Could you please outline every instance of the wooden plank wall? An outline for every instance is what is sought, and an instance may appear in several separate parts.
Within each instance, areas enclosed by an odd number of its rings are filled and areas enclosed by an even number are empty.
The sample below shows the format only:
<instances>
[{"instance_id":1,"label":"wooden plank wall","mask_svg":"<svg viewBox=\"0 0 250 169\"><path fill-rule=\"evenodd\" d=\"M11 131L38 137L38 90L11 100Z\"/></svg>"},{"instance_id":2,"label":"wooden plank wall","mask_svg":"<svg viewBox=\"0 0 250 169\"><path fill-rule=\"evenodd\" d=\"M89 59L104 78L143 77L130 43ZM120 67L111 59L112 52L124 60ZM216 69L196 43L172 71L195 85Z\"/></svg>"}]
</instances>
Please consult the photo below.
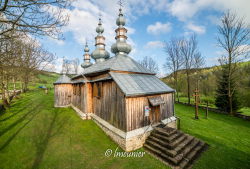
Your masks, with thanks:
<instances>
[{"instance_id":1,"label":"wooden plank wall","mask_svg":"<svg viewBox=\"0 0 250 169\"><path fill-rule=\"evenodd\" d=\"M56 84L54 88L54 94L55 106L66 106L70 104L71 103L72 91L72 85L70 84Z\"/></svg>"},{"instance_id":2,"label":"wooden plank wall","mask_svg":"<svg viewBox=\"0 0 250 169\"><path fill-rule=\"evenodd\" d=\"M95 82L100 84L101 86L101 96L100 98L96 97L93 97L93 109L95 114L111 124L116 127L124 131L125 131L126 127L125 110L125 99L124 95L118 87L114 81L106 81L102 82Z\"/></svg>"},{"instance_id":3,"label":"wooden plank wall","mask_svg":"<svg viewBox=\"0 0 250 169\"><path fill-rule=\"evenodd\" d=\"M148 119L148 117L145 117L144 110L145 106L149 106L150 104L148 100L148 97L162 96L162 99L167 103L165 104L160 105L160 112L161 120L165 119L172 116L173 114L173 99L172 101L173 94L171 93L168 94L154 95L151 96L137 97L126 98L126 120L127 118L126 125L126 131L130 131L136 129L149 125L150 123Z\"/></svg>"},{"instance_id":4,"label":"wooden plank wall","mask_svg":"<svg viewBox=\"0 0 250 169\"><path fill-rule=\"evenodd\" d=\"M74 92L75 89L76 91L76 92L72 94L72 104L83 112L87 112L86 111L85 107L86 108L85 104L86 106L85 97L86 99L85 92L85 84L75 84L71 86L73 86L73 90ZM80 87L80 92L78 91L79 89Z\"/></svg>"},{"instance_id":5,"label":"wooden plank wall","mask_svg":"<svg viewBox=\"0 0 250 169\"><path fill-rule=\"evenodd\" d=\"M161 96L165 103L166 104L164 104L160 106L161 112L161 116L162 120L173 116L174 110L174 104L173 100L174 94L172 93L168 93L170 94L162 94Z\"/></svg>"}]
</instances>

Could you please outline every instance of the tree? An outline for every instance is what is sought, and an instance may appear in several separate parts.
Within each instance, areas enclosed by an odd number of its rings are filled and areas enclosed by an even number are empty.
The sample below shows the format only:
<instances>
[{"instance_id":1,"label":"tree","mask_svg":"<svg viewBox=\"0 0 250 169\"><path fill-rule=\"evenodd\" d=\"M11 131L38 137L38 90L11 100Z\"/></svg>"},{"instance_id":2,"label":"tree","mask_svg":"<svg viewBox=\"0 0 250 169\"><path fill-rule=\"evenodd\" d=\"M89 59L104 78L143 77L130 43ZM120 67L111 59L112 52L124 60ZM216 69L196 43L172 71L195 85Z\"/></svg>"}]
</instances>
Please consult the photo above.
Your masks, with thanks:
<instances>
[{"instance_id":1,"label":"tree","mask_svg":"<svg viewBox=\"0 0 250 169\"><path fill-rule=\"evenodd\" d=\"M177 97L179 103L179 97L178 80L178 72L183 64L183 58L180 52L180 47L182 40L180 39L173 38L167 43L165 43L164 51L165 51L167 55L166 59L166 63L164 64L164 68L171 70L172 73L173 71L174 83L174 87L176 90Z\"/></svg>"},{"instance_id":2,"label":"tree","mask_svg":"<svg viewBox=\"0 0 250 169\"><path fill-rule=\"evenodd\" d=\"M21 44L21 50L22 54L19 58L19 62L21 63L20 67L22 71L22 78L24 86L23 87L24 92L27 91L28 87L29 79L30 81L30 76L38 70L44 70L45 66L52 62L56 59L56 56L42 48L42 47L37 41L33 39L29 39L25 44L24 42L22 46Z\"/></svg>"},{"instance_id":3,"label":"tree","mask_svg":"<svg viewBox=\"0 0 250 169\"><path fill-rule=\"evenodd\" d=\"M78 74L79 60L78 58L75 58L72 62L74 70L74 74Z\"/></svg>"},{"instance_id":4,"label":"tree","mask_svg":"<svg viewBox=\"0 0 250 169\"><path fill-rule=\"evenodd\" d=\"M8 37L9 35L8 33L14 30L17 32L21 32L26 34L43 35L50 36L56 38L58 37L58 33L60 32L60 28L66 24L68 20L68 16L64 12L65 9L70 6L72 0L20 0L16 1L10 0L3 0L0 4L0 34L1 38Z\"/></svg>"},{"instance_id":5,"label":"tree","mask_svg":"<svg viewBox=\"0 0 250 169\"><path fill-rule=\"evenodd\" d=\"M235 112L239 109L239 101L237 97L237 93L236 89L233 93L231 103L229 103L228 94L229 93L228 88L228 83L231 83L231 87L235 82L233 81L236 79L233 79L229 80L228 72L228 68L223 68L220 76L217 81L218 81L218 87L216 91L216 96L215 105L223 111L226 112L231 112L229 104L232 104L232 111Z\"/></svg>"},{"instance_id":6,"label":"tree","mask_svg":"<svg viewBox=\"0 0 250 169\"><path fill-rule=\"evenodd\" d=\"M200 76L200 68L202 68L205 62L204 60L204 56L203 58L200 52L197 52L194 56L194 61L193 66L195 70L196 80L196 87L199 91L199 82L201 77Z\"/></svg>"},{"instance_id":7,"label":"tree","mask_svg":"<svg viewBox=\"0 0 250 169\"><path fill-rule=\"evenodd\" d=\"M183 38L183 39L181 42L180 48L180 52L184 60L184 66L186 74L187 86L188 102L190 105L191 91L191 81L190 79L191 71L194 67L195 62L200 60L199 59L195 60L195 58L201 57L201 55L198 50L196 35L194 34L188 39ZM196 65L201 65L199 64L201 63L197 62Z\"/></svg>"},{"instance_id":8,"label":"tree","mask_svg":"<svg viewBox=\"0 0 250 169\"><path fill-rule=\"evenodd\" d=\"M144 67L148 69L152 72L157 74L159 70L158 64L156 63L154 59L148 56L145 56L140 62L139 60L139 64L140 64Z\"/></svg>"},{"instance_id":9,"label":"tree","mask_svg":"<svg viewBox=\"0 0 250 169\"><path fill-rule=\"evenodd\" d=\"M220 47L224 50L224 54L220 57L219 61L222 66L222 73L220 78L218 78L218 88L217 92L216 105L222 109L226 109L232 116L236 111L240 107L234 103L238 103L237 98L237 88L238 84L237 84L239 76L238 75L238 63L242 62L247 57L249 56L250 46L249 41L250 43L250 26L245 22L243 18L238 17L236 14L231 12L232 11L227 11L221 19L221 24L218 28L218 35L217 39L219 47ZM221 102L228 103L226 108L219 103ZM220 90L223 86L226 90Z\"/></svg>"}]
</instances>

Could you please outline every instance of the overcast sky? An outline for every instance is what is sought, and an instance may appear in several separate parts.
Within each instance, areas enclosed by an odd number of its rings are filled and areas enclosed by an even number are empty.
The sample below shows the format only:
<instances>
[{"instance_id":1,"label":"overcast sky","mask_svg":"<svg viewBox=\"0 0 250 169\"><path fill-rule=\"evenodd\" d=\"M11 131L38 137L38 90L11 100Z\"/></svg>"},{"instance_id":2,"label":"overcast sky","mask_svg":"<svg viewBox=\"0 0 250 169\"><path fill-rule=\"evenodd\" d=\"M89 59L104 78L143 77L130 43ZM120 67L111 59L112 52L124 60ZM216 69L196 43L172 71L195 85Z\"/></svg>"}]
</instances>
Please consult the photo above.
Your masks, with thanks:
<instances>
[{"instance_id":1,"label":"overcast sky","mask_svg":"<svg viewBox=\"0 0 250 169\"><path fill-rule=\"evenodd\" d=\"M167 41L172 37L177 37L188 36L194 32L198 35L199 48L206 61L206 66L212 66L218 64L217 59L222 50L217 47L215 38L217 31L217 26L224 11L230 9L238 14L239 16L244 17L246 22L250 23L250 0L126 0L124 4L124 13L127 20L126 26L128 30L128 41L132 46L133 49L129 56L136 60L140 60L145 56L150 56L158 62L162 74L167 71L162 68L166 55L162 48L162 42ZM56 53L59 58L56 62L56 67L57 71L61 71L62 57L70 59L75 58L79 58L81 64L83 61L83 54L84 44L87 38L92 52L94 49L94 38L96 35L95 29L98 23L98 18L100 11L102 14L103 25L105 29L104 35L106 38L106 48L110 53L110 47L115 41L115 32L116 26L115 22L118 14L118 9L117 0L76 0L73 4L73 8L64 10L70 17L69 25L63 28L63 33L66 40L55 40L48 38L41 39L41 43L51 52Z\"/></svg>"}]
</instances>

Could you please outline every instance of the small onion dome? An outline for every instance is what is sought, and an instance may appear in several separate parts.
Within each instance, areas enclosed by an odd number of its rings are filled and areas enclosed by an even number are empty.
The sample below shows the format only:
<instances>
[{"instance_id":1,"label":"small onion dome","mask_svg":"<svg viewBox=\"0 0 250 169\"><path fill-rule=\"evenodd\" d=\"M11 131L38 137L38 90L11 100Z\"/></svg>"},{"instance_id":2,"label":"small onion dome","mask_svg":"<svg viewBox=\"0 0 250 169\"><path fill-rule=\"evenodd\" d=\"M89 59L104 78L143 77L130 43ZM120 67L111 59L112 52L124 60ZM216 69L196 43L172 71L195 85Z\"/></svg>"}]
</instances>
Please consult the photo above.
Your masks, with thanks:
<instances>
[{"instance_id":1,"label":"small onion dome","mask_svg":"<svg viewBox=\"0 0 250 169\"><path fill-rule=\"evenodd\" d=\"M120 12L119 16L116 21L117 26L121 26L120 25L124 26L126 22L126 20L122 13L121 14L121 9Z\"/></svg>"},{"instance_id":2,"label":"small onion dome","mask_svg":"<svg viewBox=\"0 0 250 169\"><path fill-rule=\"evenodd\" d=\"M121 52L128 54L130 53L132 49L131 45L130 45L125 42L119 41L121 42L116 42L116 43L112 45L111 49L112 53L116 53L114 54Z\"/></svg>"},{"instance_id":3,"label":"small onion dome","mask_svg":"<svg viewBox=\"0 0 250 169\"><path fill-rule=\"evenodd\" d=\"M86 43L84 50L85 53L88 53L90 50L87 44Z\"/></svg>"},{"instance_id":4,"label":"small onion dome","mask_svg":"<svg viewBox=\"0 0 250 169\"><path fill-rule=\"evenodd\" d=\"M101 19L99 19L99 23L96 29L96 31L98 34L102 34L104 32L104 28L102 26Z\"/></svg>"},{"instance_id":5,"label":"small onion dome","mask_svg":"<svg viewBox=\"0 0 250 169\"><path fill-rule=\"evenodd\" d=\"M87 68L91 66L93 64L89 62L85 62L81 64L82 69L83 68Z\"/></svg>"},{"instance_id":6,"label":"small onion dome","mask_svg":"<svg viewBox=\"0 0 250 169\"><path fill-rule=\"evenodd\" d=\"M100 48L96 48L91 55L92 58L96 60L97 59L102 59L100 58L108 59L110 56L109 52L108 52L104 49Z\"/></svg>"}]
</instances>

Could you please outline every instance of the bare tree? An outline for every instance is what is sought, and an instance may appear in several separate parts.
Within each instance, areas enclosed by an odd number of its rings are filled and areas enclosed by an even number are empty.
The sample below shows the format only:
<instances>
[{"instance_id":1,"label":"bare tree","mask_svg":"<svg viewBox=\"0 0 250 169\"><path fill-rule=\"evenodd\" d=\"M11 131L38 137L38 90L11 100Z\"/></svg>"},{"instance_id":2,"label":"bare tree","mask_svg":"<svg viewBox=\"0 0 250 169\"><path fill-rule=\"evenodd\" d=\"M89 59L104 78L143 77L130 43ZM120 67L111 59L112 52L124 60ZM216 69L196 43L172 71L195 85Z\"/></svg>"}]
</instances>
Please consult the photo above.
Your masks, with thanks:
<instances>
[{"instance_id":1,"label":"bare tree","mask_svg":"<svg viewBox=\"0 0 250 169\"><path fill-rule=\"evenodd\" d=\"M194 56L194 61L193 68L195 69L196 81L196 88L199 89L200 73L201 69L204 65L205 64L204 57L203 58L200 52L197 52Z\"/></svg>"},{"instance_id":2,"label":"bare tree","mask_svg":"<svg viewBox=\"0 0 250 169\"><path fill-rule=\"evenodd\" d=\"M191 83L190 79L191 71L194 67L195 61L195 57L200 55L201 56L199 53L197 44L198 44L195 33L188 39L183 38L182 42L181 40L180 51L182 56L184 60L184 67L186 72L187 84L188 104L189 103L190 105L191 91Z\"/></svg>"},{"instance_id":3,"label":"bare tree","mask_svg":"<svg viewBox=\"0 0 250 169\"><path fill-rule=\"evenodd\" d=\"M73 59L72 65L73 63L74 70L74 74L78 74L79 60L77 57L74 61Z\"/></svg>"},{"instance_id":4,"label":"bare tree","mask_svg":"<svg viewBox=\"0 0 250 169\"><path fill-rule=\"evenodd\" d=\"M9 36L8 32L15 30L15 31L25 33L50 36L56 38L59 32L60 32L60 28L66 24L68 20L68 16L64 13L65 8L70 6L72 0L20 0L16 1L10 0L1 0L0 7L0 33L1 37Z\"/></svg>"},{"instance_id":5,"label":"bare tree","mask_svg":"<svg viewBox=\"0 0 250 169\"><path fill-rule=\"evenodd\" d=\"M158 64L156 63L154 59L148 56L146 56L140 61L138 62L144 67L148 69L152 72L157 74L159 70Z\"/></svg>"},{"instance_id":6,"label":"bare tree","mask_svg":"<svg viewBox=\"0 0 250 169\"><path fill-rule=\"evenodd\" d=\"M165 43L164 51L165 51L167 55L166 59L166 63L164 64L164 68L171 70L172 73L173 71L174 83L174 87L176 90L177 98L179 103L179 98L178 81L178 72L183 64L183 58L180 52L180 49L182 40L180 39L173 38L167 43Z\"/></svg>"},{"instance_id":7,"label":"bare tree","mask_svg":"<svg viewBox=\"0 0 250 169\"><path fill-rule=\"evenodd\" d=\"M237 83L238 79L237 75L238 67L238 63L241 62L249 56L250 46L250 25L245 22L244 19L239 17L234 13L230 11L227 11L221 19L221 24L218 28L218 35L217 40L220 47L224 50L225 54L224 54L220 57L219 61L223 68L224 76L228 78L226 79L227 83L227 93L226 93L228 100L229 110L229 112L232 116L235 112L233 111L235 111L233 107L233 97L238 85Z\"/></svg>"},{"instance_id":8,"label":"bare tree","mask_svg":"<svg viewBox=\"0 0 250 169\"><path fill-rule=\"evenodd\" d=\"M23 55L20 56L20 60L19 60L21 64L20 66L22 70L22 75L24 87L23 86L24 91L27 91L30 78L31 74L36 72L38 70L44 70L44 69L49 63L53 62L56 58L56 56L42 48L42 47L36 40L30 39L25 43L23 43L21 51L22 49Z\"/></svg>"}]
</instances>

